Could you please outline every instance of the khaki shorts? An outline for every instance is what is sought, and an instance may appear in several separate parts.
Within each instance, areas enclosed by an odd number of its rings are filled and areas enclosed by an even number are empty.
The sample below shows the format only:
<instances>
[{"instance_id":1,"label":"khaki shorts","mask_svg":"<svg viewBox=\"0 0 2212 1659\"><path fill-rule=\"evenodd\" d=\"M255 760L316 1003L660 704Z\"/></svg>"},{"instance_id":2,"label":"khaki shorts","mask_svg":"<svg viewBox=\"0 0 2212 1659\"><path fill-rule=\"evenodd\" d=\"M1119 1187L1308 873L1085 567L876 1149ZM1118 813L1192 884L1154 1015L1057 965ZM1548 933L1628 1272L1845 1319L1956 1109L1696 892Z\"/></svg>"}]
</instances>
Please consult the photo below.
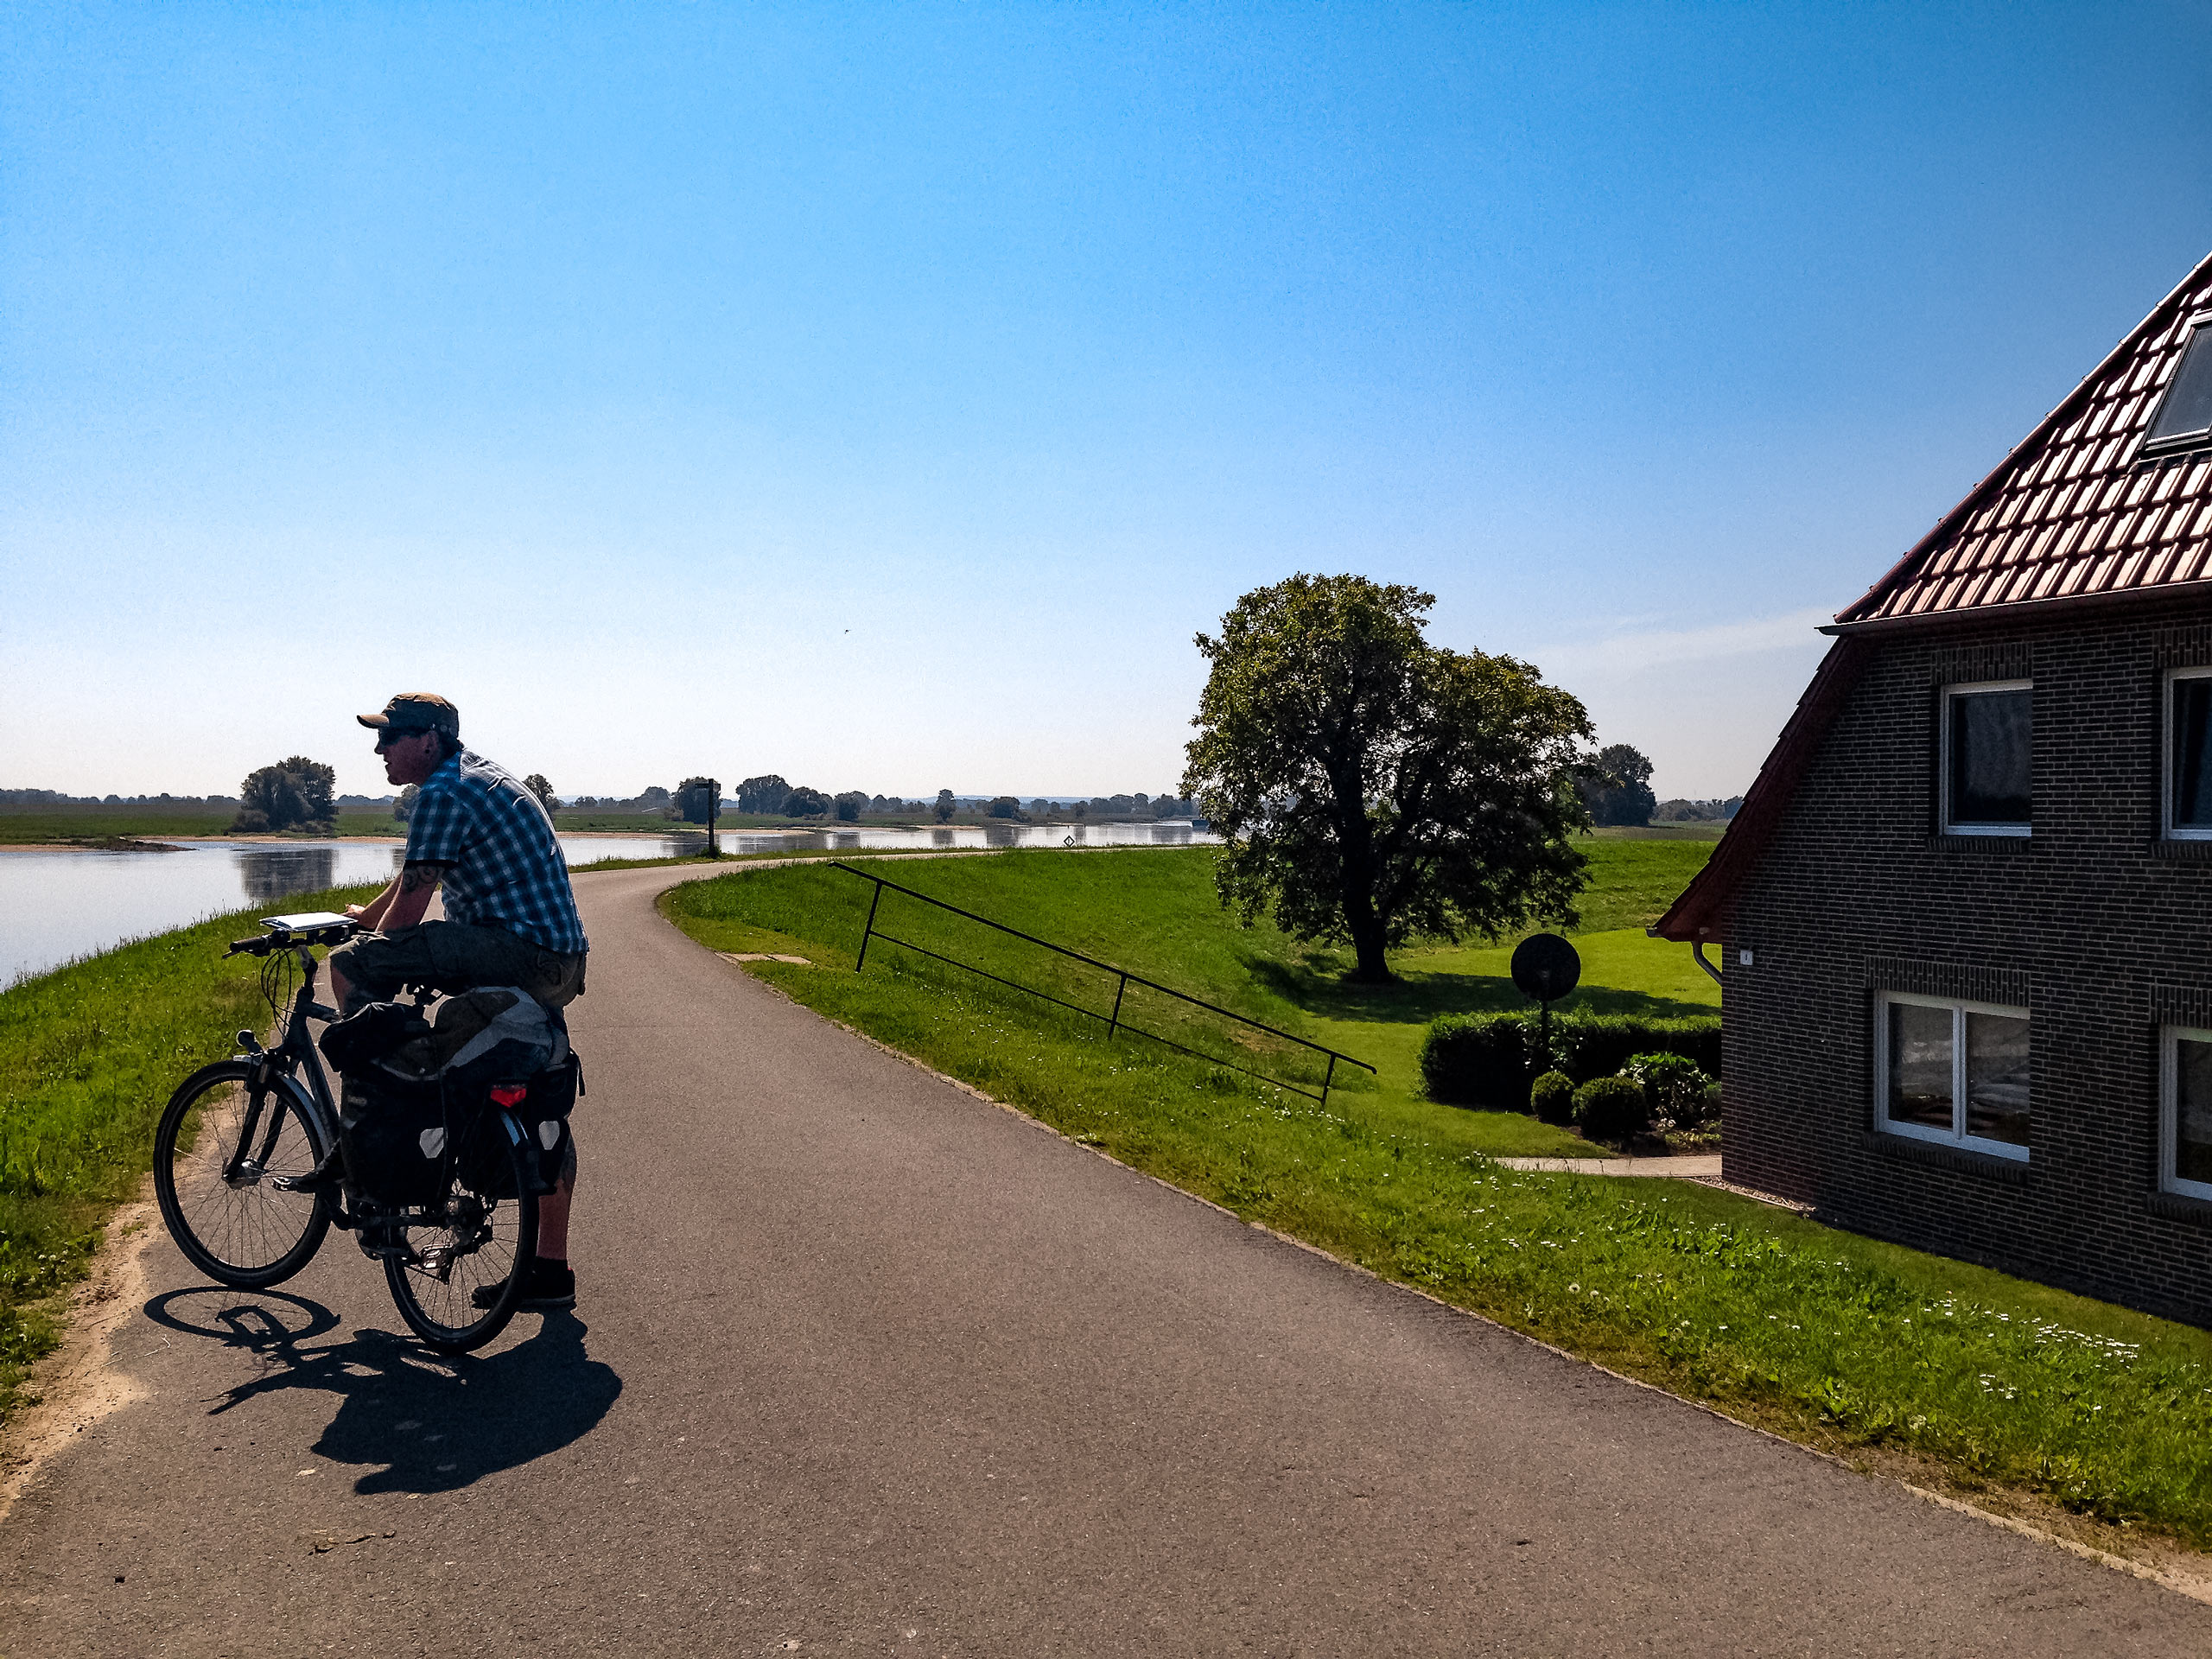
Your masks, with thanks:
<instances>
[{"instance_id":1,"label":"khaki shorts","mask_svg":"<svg viewBox=\"0 0 2212 1659\"><path fill-rule=\"evenodd\" d=\"M406 984L424 984L446 993L486 986L512 986L550 1007L562 1007L584 993L587 953L561 954L498 928L434 921L390 932L361 934L331 950L329 967L345 978L349 988L344 1013L351 1014L371 1002L392 1000Z\"/></svg>"}]
</instances>

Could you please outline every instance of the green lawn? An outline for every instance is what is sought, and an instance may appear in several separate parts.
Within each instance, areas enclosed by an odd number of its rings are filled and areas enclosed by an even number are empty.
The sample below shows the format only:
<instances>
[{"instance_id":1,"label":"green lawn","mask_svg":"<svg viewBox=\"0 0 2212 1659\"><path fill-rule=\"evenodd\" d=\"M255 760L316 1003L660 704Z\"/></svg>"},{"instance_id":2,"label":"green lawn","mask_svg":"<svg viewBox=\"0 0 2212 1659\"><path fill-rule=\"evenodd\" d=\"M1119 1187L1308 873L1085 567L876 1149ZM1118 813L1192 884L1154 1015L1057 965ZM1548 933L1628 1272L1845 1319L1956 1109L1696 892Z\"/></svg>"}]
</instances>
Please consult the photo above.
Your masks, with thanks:
<instances>
[{"instance_id":1,"label":"green lawn","mask_svg":"<svg viewBox=\"0 0 2212 1659\"><path fill-rule=\"evenodd\" d=\"M1336 983L1337 958L1305 952L1269 929L1236 930L1212 906L1204 849L1067 855L1044 851L888 867L902 882L1376 1060L1384 1073L1314 1101L1136 1039L1109 1040L1100 1024L888 945L873 946L864 974L853 971L869 884L819 864L734 875L675 888L662 902L678 925L717 950L784 950L814 965L751 967L790 995L1157 1175L1346 1258L1576 1351L1816 1445L1888 1448L1929 1479L2003 1506L2024 1492L2094 1518L2146 1526L2199 1545L2212 1541L2212 1336L1948 1260L1837 1232L1773 1208L1694 1185L1520 1174L1479 1155L1543 1126L1429 1104L1411 1093L1410 1035L1431 1012L1501 1003L1503 949L1407 952L1404 985L1376 991ZM1617 925L1583 938L1589 1005L1710 1008L1715 990L1683 952ZM1096 1007L1111 1001L1112 982L893 896L885 898L879 927ZM1127 1011L1153 1028L1300 1084L1317 1075L1303 1058L1165 1002L1133 993ZM1591 913L1611 922L1649 911L1644 849L1698 843L1622 836L1597 843L1599 881L1618 868L1624 898L1594 894Z\"/></svg>"},{"instance_id":2,"label":"green lawn","mask_svg":"<svg viewBox=\"0 0 2212 1659\"><path fill-rule=\"evenodd\" d=\"M1519 1114L1474 1111L1430 1103L1421 1091L1416 1054L1427 1022L1440 1013L1529 1007L1509 979L1510 945L1406 950L1392 958L1402 982L1380 988L1345 985L1344 952L1306 950L1270 926L1239 930L1219 912L1211 885L1212 853L1202 849L1084 852L1071 866L1064 854L1024 849L982 862L938 863L897 880L1363 1060L1379 1070L1376 1080L1341 1066L1337 1078L1375 1112L1471 1150L1508 1154L1605 1154L1567 1132ZM1686 947L1647 938L1640 926L1656 917L1710 853L1711 842L1597 839L1583 842L1594 877L1583 912L1606 931L1574 936L1586 963L1583 986L1556 1009L1673 1014L1713 1010L1719 988L1694 966ZM1090 1007L1110 1008L1114 981L891 896L879 918L886 929L951 956L979 949L978 965ZM806 938L849 961L863 925L868 884L829 873L791 914L721 918L698 908L706 899L673 899L680 922L727 950L760 948L760 928ZM1247 1035L1139 989L1129 1007L1139 1021L1212 1053Z\"/></svg>"}]
</instances>

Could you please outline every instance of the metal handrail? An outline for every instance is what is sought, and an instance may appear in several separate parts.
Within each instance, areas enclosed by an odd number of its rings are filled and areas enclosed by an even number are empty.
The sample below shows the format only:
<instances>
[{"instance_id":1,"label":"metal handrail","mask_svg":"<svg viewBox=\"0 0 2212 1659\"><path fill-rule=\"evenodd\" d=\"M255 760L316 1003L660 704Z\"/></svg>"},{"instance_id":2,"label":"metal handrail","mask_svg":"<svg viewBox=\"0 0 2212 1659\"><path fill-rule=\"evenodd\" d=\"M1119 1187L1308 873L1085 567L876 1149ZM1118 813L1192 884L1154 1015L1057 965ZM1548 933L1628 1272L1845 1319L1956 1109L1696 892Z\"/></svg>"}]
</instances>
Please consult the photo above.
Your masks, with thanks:
<instances>
[{"instance_id":1,"label":"metal handrail","mask_svg":"<svg viewBox=\"0 0 2212 1659\"><path fill-rule=\"evenodd\" d=\"M874 883L855 971L863 970L870 942L880 939L1082 1014L1107 1021L1110 1036L1124 1031L1326 1104L1337 1063L1341 1060L1376 1074L1375 1067L1355 1058L1079 952L1038 938L840 861L829 861L829 866ZM880 931L874 925L881 895L886 887L965 918L1118 976L1112 1014L1103 1014ZM1329 1057L1319 1094L1227 1059L1196 1050L1121 1020L1127 987L1133 982Z\"/></svg>"}]
</instances>

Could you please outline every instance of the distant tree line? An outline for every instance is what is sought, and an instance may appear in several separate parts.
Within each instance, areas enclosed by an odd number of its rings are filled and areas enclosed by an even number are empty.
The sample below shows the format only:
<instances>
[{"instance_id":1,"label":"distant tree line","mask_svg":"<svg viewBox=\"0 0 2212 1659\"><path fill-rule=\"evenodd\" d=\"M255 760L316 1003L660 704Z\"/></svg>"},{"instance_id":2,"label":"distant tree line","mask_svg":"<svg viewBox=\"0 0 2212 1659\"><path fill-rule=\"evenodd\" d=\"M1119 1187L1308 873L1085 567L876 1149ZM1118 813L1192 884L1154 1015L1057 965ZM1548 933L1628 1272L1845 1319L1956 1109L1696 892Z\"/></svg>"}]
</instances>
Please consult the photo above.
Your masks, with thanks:
<instances>
[{"instance_id":1,"label":"distant tree line","mask_svg":"<svg viewBox=\"0 0 2212 1659\"><path fill-rule=\"evenodd\" d=\"M1670 823L1731 821L1742 805L1742 797L1736 796L1722 799L1703 800L1672 799L1660 803L1653 815L1653 821Z\"/></svg>"}]
</instances>

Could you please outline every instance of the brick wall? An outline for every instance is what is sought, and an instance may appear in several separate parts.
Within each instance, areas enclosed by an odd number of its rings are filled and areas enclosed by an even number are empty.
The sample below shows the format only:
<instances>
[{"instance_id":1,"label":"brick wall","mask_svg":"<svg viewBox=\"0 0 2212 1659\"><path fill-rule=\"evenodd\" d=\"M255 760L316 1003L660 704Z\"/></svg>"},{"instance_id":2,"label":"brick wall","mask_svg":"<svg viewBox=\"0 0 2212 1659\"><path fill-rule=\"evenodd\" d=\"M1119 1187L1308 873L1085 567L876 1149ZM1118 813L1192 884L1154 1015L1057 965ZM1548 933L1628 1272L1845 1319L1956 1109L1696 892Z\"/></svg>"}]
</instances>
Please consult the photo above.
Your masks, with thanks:
<instances>
[{"instance_id":1,"label":"brick wall","mask_svg":"<svg viewBox=\"0 0 2212 1659\"><path fill-rule=\"evenodd\" d=\"M2212 602L2167 601L2030 623L1914 632L1873 641L1866 670L1818 749L1766 853L1738 889L1726 943L1726 1167L1728 1179L1813 1204L1825 1220L2202 1325L2212 1325L2212 1205L2158 1193L2158 1028L2162 1022L2212 1025L2212 844L2160 842L2160 677L2164 667L2212 664ZM2031 1015L2032 1156L2024 1166L1875 1130L1874 993L1884 988L2025 1006ZM2033 835L2023 842L1941 836L1935 753L1939 686L2000 677L2033 679Z\"/></svg>"}]
</instances>

